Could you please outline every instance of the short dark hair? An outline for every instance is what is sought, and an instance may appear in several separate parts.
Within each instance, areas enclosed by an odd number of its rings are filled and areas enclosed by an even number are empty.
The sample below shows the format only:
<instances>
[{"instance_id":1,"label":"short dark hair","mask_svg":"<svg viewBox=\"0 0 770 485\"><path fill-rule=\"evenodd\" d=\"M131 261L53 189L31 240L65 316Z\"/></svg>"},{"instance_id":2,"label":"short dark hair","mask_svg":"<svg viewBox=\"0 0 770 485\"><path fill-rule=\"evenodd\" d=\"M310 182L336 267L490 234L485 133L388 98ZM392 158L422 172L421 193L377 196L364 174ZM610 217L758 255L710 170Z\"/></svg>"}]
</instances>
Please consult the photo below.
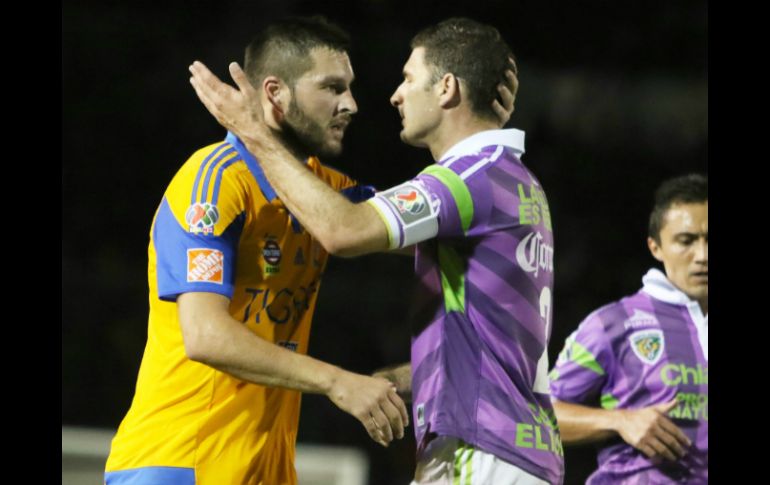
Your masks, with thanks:
<instances>
[{"instance_id":1,"label":"short dark hair","mask_svg":"<svg viewBox=\"0 0 770 485\"><path fill-rule=\"evenodd\" d=\"M665 181L660 185L655 194L655 203L649 219L648 235L660 245L660 233L666 213L670 209L672 205L686 203L699 203L708 201L708 180L707 176L700 174L689 174L669 179Z\"/></svg>"},{"instance_id":2,"label":"short dark hair","mask_svg":"<svg viewBox=\"0 0 770 485\"><path fill-rule=\"evenodd\" d=\"M348 52L351 37L340 27L328 21L325 17L319 15L310 17L288 17L271 24L264 30L255 36L245 50L244 71L255 88L267 75L276 75L292 88L299 77L314 66L309 54L314 48L325 47L335 51Z\"/></svg>"},{"instance_id":3,"label":"short dark hair","mask_svg":"<svg viewBox=\"0 0 770 485\"><path fill-rule=\"evenodd\" d=\"M433 71L432 85L447 73L451 73L466 82L471 110L480 117L492 120L497 120L492 104L497 95L497 85L505 79L505 71L510 68L508 58L514 56L496 28L467 18L458 17L448 19L420 31L411 41L412 50L422 46L425 50L425 62Z\"/></svg>"}]
</instances>

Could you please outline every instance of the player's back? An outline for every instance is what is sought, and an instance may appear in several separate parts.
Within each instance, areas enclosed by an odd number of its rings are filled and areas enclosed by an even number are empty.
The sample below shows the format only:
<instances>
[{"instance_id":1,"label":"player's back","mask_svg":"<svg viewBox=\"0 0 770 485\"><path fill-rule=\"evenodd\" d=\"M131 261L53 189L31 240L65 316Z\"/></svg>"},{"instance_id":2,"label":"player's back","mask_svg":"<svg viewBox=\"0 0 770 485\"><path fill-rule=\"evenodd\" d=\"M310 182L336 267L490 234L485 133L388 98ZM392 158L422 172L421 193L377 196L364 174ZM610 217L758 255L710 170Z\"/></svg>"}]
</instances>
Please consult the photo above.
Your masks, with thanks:
<instances>
[{"instance_id":1,"label":"player's back","mask_svg":"<svg viewBox=\"0 0 770 485\"><path fill-rule=\"evenodd\" d=\"M430 433L458 437L533 474L556 482L560 481L563 468L561 444L557 434L548 392L547 342L550 332L553 279L553 238L547 201L540 183L521 162L515 149L500 143L487 145L441 162L423 172L423 181L432 188L437 181L427 178L443 179L453 195L441 199L441 214L460 214L462 231L446 231L440 221L437 239L419 245L416 267L420 282L412 351L413 386L418 442Z\"/></svg>"}]
</instances>

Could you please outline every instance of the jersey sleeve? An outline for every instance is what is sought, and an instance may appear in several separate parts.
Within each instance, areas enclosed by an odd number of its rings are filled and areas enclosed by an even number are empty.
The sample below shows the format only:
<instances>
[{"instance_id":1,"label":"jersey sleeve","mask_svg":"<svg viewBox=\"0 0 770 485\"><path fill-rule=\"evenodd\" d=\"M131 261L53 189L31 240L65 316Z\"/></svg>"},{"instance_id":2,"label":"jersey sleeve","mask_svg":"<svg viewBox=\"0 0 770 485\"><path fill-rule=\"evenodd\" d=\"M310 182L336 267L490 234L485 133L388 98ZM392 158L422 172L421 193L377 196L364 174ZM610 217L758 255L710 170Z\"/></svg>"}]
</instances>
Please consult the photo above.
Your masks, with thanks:
<instances>
[{"instance_id":1,"label":"jersey sleeve","mask_svg":"<svg viewBox=\"0 0 770 485\"><path fill-rule=\"evenodd\" d=\"M408 246L434 237L441 238L449 238L482 234L489 220L492 204L489 181L485 173L481 172L470 181L464 178L454 170L437 164L429 166L413 179L390 189L378 193L368 201L376 210L387 226L392 248Z\"/></svg>"},{"instance_id":2,"label":"jersey sleeve","mask_svg":"<svg viewBox=\"0 0 770 485\"><path fill-rule=\"evenodd\" d=\"M590 405L596 405L601 400L604 405L604 399L601 393L607 384L609 377L613 371L613 354L599 313L595 312L582 322L576 330L566 339L564 347L557 359L555 366L549 375L550 381L550 390L553 397L562 401Z\"/></svg>"},{"instance_id":3,"label":"jersey sleeve","mask_svg":"<svg viewBox=\"0 0 770 485\"><path fill-rule=\"evenodd\" d=\"M156 252L157 284L159 298L165 301L175 301L180 294L187 292L213 292L232 298L234 287L237 250L249 202L247 185L235 167L229 168L236 160L225 158L216 163L203 163L197 172L190 171L187 175L182 171L177 175L168 188L158 210L152 232L152 238Z\"/></svg>"}]
</instances>

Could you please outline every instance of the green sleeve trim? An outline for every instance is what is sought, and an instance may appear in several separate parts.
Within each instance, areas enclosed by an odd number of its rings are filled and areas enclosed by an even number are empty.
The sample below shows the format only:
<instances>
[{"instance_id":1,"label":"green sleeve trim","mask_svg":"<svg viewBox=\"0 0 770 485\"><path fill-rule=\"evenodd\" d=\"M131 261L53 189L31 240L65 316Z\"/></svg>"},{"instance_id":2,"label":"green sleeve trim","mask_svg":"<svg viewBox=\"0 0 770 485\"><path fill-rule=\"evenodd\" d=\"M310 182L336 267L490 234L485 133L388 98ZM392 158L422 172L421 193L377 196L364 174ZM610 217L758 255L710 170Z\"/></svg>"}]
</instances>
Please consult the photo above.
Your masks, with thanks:
<instances>
[{"instance_id":1,"label":"green sleeve trim","mask_svg":"<svg viewBox=\"0 0 770 485\"><path fill-rule=\"evenodd\" d=\"M605 409L614 409L618 406L619 402L612 394L606 393L601 396L600 401L601 407Z\"/></svg>"},{"instance_id":2,"label":"green sleeve trim","mask_svg":"<svg viewBox=\"0 0 770 485\"><path fill-rule=\"evenodd\" d=\"M596 358L589 350L579 343L573 340L570 355L570 360L576 364L592 371L601 376L605 374L605 372L601 366L596 360Z\"/></svg>"},{"instance_id":3,"label":"green sleeve trim","mask_svg":"<svg viewBox=\"0 0 770 485\"><path fill-rule=\"evenodd\" d=\"M454 311L465 312L465 263L455 250L448 246L438 243L438 253L442 287L446 312Z\"/></svg>"},{"instance_id":4,"label":"green sleeve trim","mask_svg":"<svg viewBox=\"0 0 770 485\"><path fill-rule=\"evenodd\" d=\"M447 168L436 164L434 164L425 168L421 173L431 175L440 181L448 188L454 199L458 209L463 233L467 232L473 219L474 209L472 198L468 188L459 175Z\"/></svg>"}]
</instances>

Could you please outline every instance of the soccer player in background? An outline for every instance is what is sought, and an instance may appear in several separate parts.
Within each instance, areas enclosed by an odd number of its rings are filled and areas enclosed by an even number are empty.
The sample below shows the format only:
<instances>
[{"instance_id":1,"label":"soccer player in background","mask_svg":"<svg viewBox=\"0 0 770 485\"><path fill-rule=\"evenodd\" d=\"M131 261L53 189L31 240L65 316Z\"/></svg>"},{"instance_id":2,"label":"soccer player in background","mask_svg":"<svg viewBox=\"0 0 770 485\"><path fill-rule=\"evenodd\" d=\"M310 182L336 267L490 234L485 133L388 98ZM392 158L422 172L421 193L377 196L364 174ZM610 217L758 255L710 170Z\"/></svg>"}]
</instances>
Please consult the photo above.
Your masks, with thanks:
<instances>
[{"instance_id":1,"label":"soccer player in background","mask_svg":"<svg viewBox=\"0 0 770 485\"><path fill-rule=\"evenodd\" d=\"M134 399L113 440L105 475L106 484L294 484L298 480L293 466L301 392L320 393L360 421L373 439L384 445L402 434L409 414L388 380L353 373L307 356L309 332L327 252L291 214L264 175L261 166L232 133L225 140L197 150L178 171L168 187L156 213L150 233L148 276L150 291L148 338L138 377ZM339 172L321 164L317 156L331 157L341 153L343 134L357 108L349 87L354 77L347 54L348 36L338 27L318 18L279 21L255 37L246 50L245 65L254 82L269 84L271 94L287 101L284 112L266 117L277 136L301 158L304 171L335 194L355 200L365 199L368 190Z\"/></svg>"},{"instance_id":2,"label":"soccer player in background","mask_svg":"<svg viewBox=\"0 0 770 485\"><path fill-rule=\"evenodd\" d=\"M191 66L191 81L199 97L221 124L234 132L261 161L267 177L289 209L332 255L352 256L417 244L415 267L419 281L417 305L414 311L411 363L399 369L399 392L411 391L418 452L414 483L532 484L561 483L563 476L562 452L549 393L547 349L551 320L553 276L553 236L546 195L535 175L520 161L524 151L524 132L502 129L490 106L512 53L495 28L457 17L424 29L412 39L412 53L403 69L404 80L390 99L403 121L401 140L412 145L428 148L435 161L413 179L378 194L364 203L352 203L316 179L260 122L260 111L245 112L252 99L268 99L276 112L285 112L285 102L272 94L265 83L253 87L235 62L229 69L240 91L222 83L198 61Z\"/></svg>"},{"instance_id":3,"label":"soccer player in background","mask_svg":"<svg viewBox=\"0 0 770 485\"><path fill-rule=\"evenodd\" d=\"M650 269L642 279L643 287L636 293L602 307L590 314L567 340L551 374L551 391L564 444L598 443L598 468L588 479L588 484L648 484L679 483L705 484L708 480L708 182L705 176L694 174L666 180L658 189L649 222L648 245L653 257L663 264L664 270Z\"/></svg>"}]
</instances>

